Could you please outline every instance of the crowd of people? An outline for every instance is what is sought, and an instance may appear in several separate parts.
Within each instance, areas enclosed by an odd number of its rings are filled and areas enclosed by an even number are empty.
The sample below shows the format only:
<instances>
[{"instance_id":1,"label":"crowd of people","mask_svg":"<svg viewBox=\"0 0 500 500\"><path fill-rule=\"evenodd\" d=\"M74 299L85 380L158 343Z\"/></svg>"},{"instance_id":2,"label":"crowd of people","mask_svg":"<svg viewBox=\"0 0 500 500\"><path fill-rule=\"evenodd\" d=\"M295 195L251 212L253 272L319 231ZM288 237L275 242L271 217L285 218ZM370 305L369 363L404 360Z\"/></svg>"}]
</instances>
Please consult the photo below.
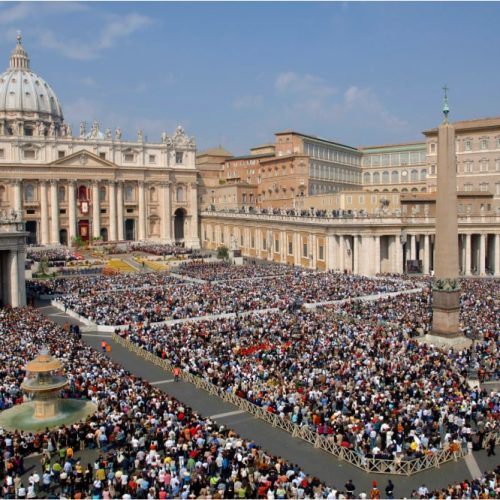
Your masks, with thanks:
<instances>
[{"instance_id":1,"label":"crowd of people","mask_svg":"<svg viewBox=\"0 0 500 500\"><path fill-rule=\"evenodd\" d=\"M255 278L260 278L277 277L293 275L298 276L313 273L313 271L299 267L291 266L283 264L268 262L258 265L248 264L236 266L226 261L198 262L186 262L178 266L177 271L179 274L211 282L216 281L239 280L243 279L248 280Z\"/></svg>"},{"instance_id":2,"label":"crowd of people","mask_svg":"<svg viewBox=\"0 0 500 500\"><path fill-rule=\"evenodd\" d=\"M49 262L51 265L63 265L66 263L71 261L82 260L82 256L67 247L59 247L49 248L43 247L31 246L26 248L26 259L31 260L36 262L45 261ZM57 264L51 264L56 262Z\"/></svg>"},{"instance_id":3,"label":"crowd of people","mask_svg":"<svg viewBox=\"0 0 500 500\"><path fill-rule=\"evenodd\" d=\"M208 283L176 282L166 282L159 286L149 284L149 275L142 275L143 286L136 289L130 287L130 279L119 275L105 277L106 289L99 292L92 287L80 287L78 278L73 285L74 291L57 298L65 307L97 324L110 325L122 325L134 322L147 322L154 323L172 319L192 318L203 316L277 308L284 309L292 307L298 302L301 304L322 301L333 301L370 294L394 291L406 286L411 287L411 283L398 284L392 281L376 280L358 276L328 273L320 274L293 275L277 277L270 284L267 278ZM85 283L93 283L92 278L84 279ZM104 278L95 278L102 283ZM129 284L124 286L124 280Z\"/></svg>"},{"instance_id":4,"label":"crowd of people","mask_svg":"<svg viewBox=\"0 0 500 500\"><path fill-rule=\"evenodd\" d=\"M160 274L162 282L158 283L155 273L136 275L119 275L91 278L75 278L69 286L68 291L58 299L65 307L98 324L121 325L136 322L159 322L167 320L275 308L287 309L297 304L331 301L414 288L418 284L410 279L406 281L380 278L373 279L349 274L295 272L291 274L275 276L270 283L268 278L255 278L251 265L241 269L240 277L250 276L251 280L239 279L208 283L179 282L175 277L171 282L167 273ZM210 276L210 264L205 263L200 276ZM135 280L142 280L142 286L133 287ZM265 269L257 271L265 274Z\"/></svg>"},{"instance_id":5,"label":"crowd of people","mask_svg":"<svg viewBox=\"0 0 500 500\"><path fill-rule=\"evenodd\" d=\"M127 245L127 250L130 252L138 252L136 251L147 253L158 256L175 256L184 255L190 257L197 258L201 257L201 252L194 250L190 248L178 245L164 244L149 242L132 242Z\"/></svg>"},{"instance_id":6,"label":"crowd of people","mask_svg":"<svg viewBox=\"0 0 500 500\"><path fill-rule=\"evenodd\" d=\"M430 289L415 278L392 276L372 279L346 274L318 273L276 264L257 266L234 266L204 262L182 265L181 274L206 281L195 284L166 273L130 274L73 278L31 283L33 293L60 293L63 305L101 324L129 324L119 335L164 359L183 372L194 374L284 419L313 430L362 456L400 461L431 455L443 450L478 449L492 445L485 437L500 429L500 393L470 388L466 379L474 362L481 378L497 378L500 323L500 280L462 280L461 329L477 340L471 349L442 349L419 343L416 337L429 331L431 323ZM85 422L41 433L3 432L0 442L5 468L0 474L3 498L61 494L73 498L196 498L352 498L349 485L332 489L287 461L268 454L254 443L243 439L134 376L30 308L0 310L0 411L24 401L20 385L25 375L23 367L45 345L68 369L70 383L62 396L91 399L99 410ZM435 492L423 486L410 495L415 498L480 498L498 492L498 469L474 481L464 481ZM352 300L310 311L294 305L342 299L422 287L422 292L365 302ZM43 470L23 480L23 457L33 452L43 453ZM165 319L198 317L223 312L236 313L229 317L186 322L168 326L152 324ZM74 457L76 450L95 449L96 461L88 466Z\"/></svg>"},{"instance_id":7,"label":"crowd of people","mask_svg":"<svg viewBox=\"0 0 500 500\"><path fill-rule=\"evenodd\" d=\"M358 316L340 315L321 309L313 312L290 311L185 323L168 326L132 325L121 334L132 342L180 367L184 371L202 377L216 385L292 422L335 437L338 444L355 450L365 456L391 459L417 457L455 446L482 446L484 434L497 428L500 404L500 393L471 390L466 381L472 357L472 350L442 350L417 342L405 326L398 323L377 324L359 320ZM483 350L481 344L475 344L476 359L482 364Z\"/></svg>"},{"instance_id":8,"label":"crowd of people","mask_svg":"<svg viewBox=\"0 0 500 500\"><path fill-rule=\"evenodd\" d=\"M1 497L6 498L38 498L42 496L73 498L257 498L333 498L330 488L316 478L308 475L295 465L268 453L251 441L243 439L227 428L199 415L191 409L110 361L106 356L89 347L75 336L70 336L35 310L26 308L0 310L0 399L2 410L23 401L20 384L25 376L23 366L37 355L42 345L63 362L70 382L62 397L91 399L98 407L98 411L84 422L35 433L2 431L0 448L4 461L0 471ZM42 453L42 470L31 471L29 478L24 477L24 457L33 452ZM96 449L96 458L93 464L84 464L76 457L78 450Z\"/></svg>"}]
</instances>

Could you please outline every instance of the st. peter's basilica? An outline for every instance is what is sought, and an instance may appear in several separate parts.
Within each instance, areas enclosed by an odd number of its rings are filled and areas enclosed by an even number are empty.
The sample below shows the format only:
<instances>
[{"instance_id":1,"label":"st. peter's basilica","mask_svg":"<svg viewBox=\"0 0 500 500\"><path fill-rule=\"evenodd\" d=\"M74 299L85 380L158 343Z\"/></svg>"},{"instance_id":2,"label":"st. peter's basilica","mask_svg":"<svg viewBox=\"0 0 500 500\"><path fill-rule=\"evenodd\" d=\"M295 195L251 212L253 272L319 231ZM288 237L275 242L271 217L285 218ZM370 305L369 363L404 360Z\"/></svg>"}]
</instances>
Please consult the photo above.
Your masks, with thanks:
<instances>
[{"instance_id":1,"label":"st. peter's basilica","mask_svg":"<svg viewBox=\"0 0 500 500\"><path fill-rule=\"evenodd\" d=\"M179 242L194 248L199 248L195 154L195 142L179 125L172 136L162 133L159 143L146 142L142 131L138 130L136 141L125 140L119 128L102 130L96 121L90 126L83 121L75 131L64 120L62 107L52 87L40 76L32 71L29 57L18 34L16 45L10 57L9 67L0 77L0 211L21 211L29 234L27 243L50 244L67 244L79 238L85 241L96 239L107 241L134 240L155 240L168 243Z\"/></svg>"}]
</instances>

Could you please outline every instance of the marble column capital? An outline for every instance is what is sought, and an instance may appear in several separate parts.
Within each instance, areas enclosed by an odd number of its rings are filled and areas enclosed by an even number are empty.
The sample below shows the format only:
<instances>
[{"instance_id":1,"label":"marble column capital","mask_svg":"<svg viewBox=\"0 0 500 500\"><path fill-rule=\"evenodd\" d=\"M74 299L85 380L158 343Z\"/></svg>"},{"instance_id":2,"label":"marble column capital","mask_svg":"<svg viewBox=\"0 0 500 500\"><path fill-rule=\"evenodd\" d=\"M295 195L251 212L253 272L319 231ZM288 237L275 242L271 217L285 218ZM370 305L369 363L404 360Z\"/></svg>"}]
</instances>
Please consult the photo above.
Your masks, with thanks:
<instances>
[{"instance_id":1,"label":"marble column capital","mask_svg":"<svg viewBox=\"0 0 500 500\"><path fill-rule=\"evenodd\" d=\"M75 187L77 184L78 180L76 179L69 179L68 178L67 183L70 187Z\"/></svg>"},{"instance_id":2,"label":"marble column capital","mask_svg":"<svg viewBox=\"0 0 500 500\"><path fill-rule=\"evenodd\" d=\"M59 181L59 179L50 179L50 181L49 181L51 186L57 186L57 185Z\"/></svg>"}]
</instances>

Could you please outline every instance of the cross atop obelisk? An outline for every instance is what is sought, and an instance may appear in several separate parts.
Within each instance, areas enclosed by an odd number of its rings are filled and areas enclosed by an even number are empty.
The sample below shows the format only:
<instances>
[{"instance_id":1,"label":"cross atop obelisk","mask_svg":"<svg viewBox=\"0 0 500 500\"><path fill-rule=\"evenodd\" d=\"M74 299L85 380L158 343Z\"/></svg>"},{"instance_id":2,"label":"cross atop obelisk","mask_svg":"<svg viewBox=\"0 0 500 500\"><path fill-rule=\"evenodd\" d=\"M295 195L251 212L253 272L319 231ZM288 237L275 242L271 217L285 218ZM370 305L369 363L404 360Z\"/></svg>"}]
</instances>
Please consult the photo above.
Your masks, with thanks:
<instances>
[{"instance_id":1,"label":"cross atop obelisk","mask_svg":"<svg viewBox=\"0 0 500 500\"><path fill-rule=\"evenodd\" d=\"M449 88L446 84L443 88L444 94L443 110L444 118L444 122L448 124L448 116L450 109L449 110L448 99L448 92Z\"/></svg>"}]
</instances>

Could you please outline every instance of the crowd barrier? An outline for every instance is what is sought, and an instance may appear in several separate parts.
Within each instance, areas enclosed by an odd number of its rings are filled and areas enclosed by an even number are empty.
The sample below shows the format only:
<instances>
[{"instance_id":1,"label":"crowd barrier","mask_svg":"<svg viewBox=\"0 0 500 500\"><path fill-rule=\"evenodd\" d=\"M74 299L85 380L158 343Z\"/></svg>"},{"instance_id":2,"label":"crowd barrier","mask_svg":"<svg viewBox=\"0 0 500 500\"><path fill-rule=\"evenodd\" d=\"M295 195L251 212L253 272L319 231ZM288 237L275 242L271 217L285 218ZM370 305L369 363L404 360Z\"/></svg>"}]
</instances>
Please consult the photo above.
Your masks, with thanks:
<instances>
[{"instance_id":1,"label":"crowd barrier","mask_svg":"<svg viewBox=\"0 0 500 500\"><path fill-rule=\"evenodd\" d=\"M302 427L262 408L198 376L182 371L181 376L184 380L228 402L262 420L289 433L294 437L305 440L317 448L321 449L350 464L369 473L403 475L409 476L433 468L439 468L442 464L463 458L469 451L461 447L457 450L445 449L423 457L407 460L401 458L392 460L373 458L368 458L356 451L339 445L335 442L333 437L325 437L309 427ZM169 362L116 334L112 335L114 341L148 361L170 372L174 369ZM500 433L495 433L497 446L500 443ZM492 433L484 435L484 443L491 438Z\"/></svg>"}]
</instances>

